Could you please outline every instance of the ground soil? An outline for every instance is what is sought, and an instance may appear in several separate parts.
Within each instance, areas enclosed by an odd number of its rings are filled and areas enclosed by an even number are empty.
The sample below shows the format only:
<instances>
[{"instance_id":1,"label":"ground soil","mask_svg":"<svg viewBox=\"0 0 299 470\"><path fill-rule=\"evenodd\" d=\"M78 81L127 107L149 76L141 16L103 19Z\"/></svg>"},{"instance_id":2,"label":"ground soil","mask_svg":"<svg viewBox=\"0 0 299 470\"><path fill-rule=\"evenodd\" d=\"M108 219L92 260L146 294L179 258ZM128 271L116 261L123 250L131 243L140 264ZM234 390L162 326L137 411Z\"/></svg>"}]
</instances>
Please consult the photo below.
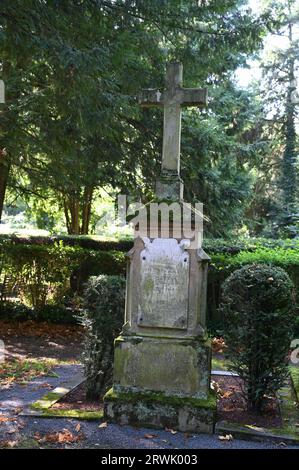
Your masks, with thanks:
<instances>
[{"instance_id":1,"label":"ground soil","mask_svg":"<svg viewBox=\"0 0 299 470\"><path fill-rule=\"evenodd\" d=\"M227 376L214 376L213 379L216 383L216 387L219 396L217 404L217 420L223 420L241 424L254 425L258 427L273 428L282 426L282 420L280 411L278 398L269 398L266 403L264 409L263 414L260 415L247 410L244 392L244 386L242 381L239 377Z\"/></svg>"},{"instance_id":2,"label":"ground soil","mask_svg":"<svg viewBox=\"0 0 299 470\"><path fill-rule=\"evenodd\" d=\"M44 322L24 321L20 322L16 321L0 320L0 339L4 341L5 349L5 353L7 357L24 358L38 358L57 359L61 361L73 361L77 362L80 358L82 349L83 331L82 327L74 325L57 325Z\"/></svg>"},{"instance_id":3,"label":"ground soil","mask_svg":"<svg viewBox=\"0 0 299 470\"><path fill-rule=\"evenodd\" d=\"M242 382L240 378L227 376L214 376L214 380L217 384L217 388L219 387L217 407L217 419L243 424L253 425L267 428L280 427L282 424L278 400L276 399L269 399L266 404L264 412L262 415L247 411L245 399L242 390ZM103 405L101 400L92 400L86 399L85 388L85 383L83 383L72 391L56 403L52 408L67 409L76 409L96 411L103 409Z\"/></svg>"},{"instance_id":4,"label":"ground soil","mask_svg":"<svg viewBox=\"0 0 299 470\"><path fill-rule=\"evenodd\" d=\"M78 409L88 411L98 411L103 409L103 404L102 400L91 400L86 398L85 382L84 382L78 386L51 407L53 409Z\"/></svg>"}]
</instances>

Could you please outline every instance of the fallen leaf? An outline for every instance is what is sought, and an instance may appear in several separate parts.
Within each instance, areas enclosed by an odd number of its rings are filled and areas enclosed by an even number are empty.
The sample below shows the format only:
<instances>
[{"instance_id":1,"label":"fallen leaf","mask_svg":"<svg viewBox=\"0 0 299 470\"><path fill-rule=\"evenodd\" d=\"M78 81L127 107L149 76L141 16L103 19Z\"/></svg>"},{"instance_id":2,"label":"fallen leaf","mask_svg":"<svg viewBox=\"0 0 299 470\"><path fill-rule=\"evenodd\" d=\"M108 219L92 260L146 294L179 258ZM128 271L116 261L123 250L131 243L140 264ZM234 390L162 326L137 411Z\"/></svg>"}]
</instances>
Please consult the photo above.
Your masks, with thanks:
<instances>
[{"instance_id":1,"label":"fallen leaf","mask_svg":"<svg viewBox=\"0 0 299 470\"><path fill-rule=\"evenodd\" d=\"M144 437L148 439L151 439L157 437L157 435L151 434L145 434Z\"/></svg>"},{"instance_id":2,"label":"fallen leaf","mask_svg":"<svg viewBox=\"0 0 299 470\"><path fill-rule=\"evenodd\" d=\"M176 431L170 428L165 428L165 431L169 432L174 435L177 434L178 431Z\"/></svg>"},{"instance_id":3,"label":"fallen leaf","mask_svg":"<svg viewBox=\"0 0 299 470\"><path fill-rule=\"evenodd\" d=\"M76 429L76 432L79 432L81 428L81 425L78 423L75 429Z\"/></svg>"},{"instance_id":4,"label":"fallen leaf","mask_svg":"<svg viewBox=\"0 0 299 470\"><path fill-rule=\"evenodd\" d=\"M102 423L97 427L102 428L107 428L108 424L107 422L104 422Z\"/></svg>"},{"instance_id":5,"label":"fallen leaf","mask_svg":"<svg viewBox=\"0 0 299 470\"><path fill-rule=\"evenodd\" d=\"M18 441L4 441L1 443L3 447L9 448L13 448L17 445Z\"/></svg>"},{"instance_id":6,"label":"fallen leaf","mask_svg":"<svg viewBox=\"0 0 299 470\"><path fill-rule=\"evenodd\" d=\"M228 435L220 435L218 436L219 440L225 441L229 441L233 440L233 436L230 434L226 434Z\"/></svg>"},{"instance_id":7,"label":"fallen leaf","mask_svg":"<svg viewBox=\"0 0 299 470\"><path fill-rule=\"evenodd\" d=\"M16 418L8 417L4 417L0 416L0 423L4 422L15 421L16 421Z\"/></svg>"},{"instance_id":8,"label":"fallen leaf","mask_svg":"<svg viewBox=\"0 0 299 470\"><path fill-rule=\"evenodd\" d=\"M76 442L84 438L83 434L77 435L79 436L74 436L69 430L65 429L64 428L62 432L60 432L50 433L45 435L42 437L39 432L35 433L34 438L39 441L37 442L44 443L42 442L55 443L71 443Z\"/></svg>"}]
</instances>

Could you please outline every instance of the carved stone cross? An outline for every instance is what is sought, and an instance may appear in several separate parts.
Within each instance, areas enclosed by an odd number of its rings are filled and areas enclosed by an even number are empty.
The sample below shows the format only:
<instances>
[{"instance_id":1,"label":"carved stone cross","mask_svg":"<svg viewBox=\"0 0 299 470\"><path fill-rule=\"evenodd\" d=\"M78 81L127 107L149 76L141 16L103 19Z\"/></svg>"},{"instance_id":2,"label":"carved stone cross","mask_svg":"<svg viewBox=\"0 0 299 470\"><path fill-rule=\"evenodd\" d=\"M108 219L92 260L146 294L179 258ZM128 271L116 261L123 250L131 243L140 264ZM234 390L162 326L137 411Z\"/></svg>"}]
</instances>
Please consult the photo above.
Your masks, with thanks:
<instances>
[{"instance_id":1,"label":"carved stone cross","mask_svg":"<svg viewBox=\"0 0 299 470\"><path fill-rule=\"evenodd\" d=\"M161 92L157 89L151 89L143 90L139 99L139 104L144 107L160 106L164 106L164 123L163 140L162 163L162 170L175 175L179 175L180 169L180 149L181 127L181 107L193 106L202 107L206 106L207 96L207 89L193 88L182 88L183 65L179 63L173 62L167 65L166 86L166 90Z\"/></svg>"}]
</instances>

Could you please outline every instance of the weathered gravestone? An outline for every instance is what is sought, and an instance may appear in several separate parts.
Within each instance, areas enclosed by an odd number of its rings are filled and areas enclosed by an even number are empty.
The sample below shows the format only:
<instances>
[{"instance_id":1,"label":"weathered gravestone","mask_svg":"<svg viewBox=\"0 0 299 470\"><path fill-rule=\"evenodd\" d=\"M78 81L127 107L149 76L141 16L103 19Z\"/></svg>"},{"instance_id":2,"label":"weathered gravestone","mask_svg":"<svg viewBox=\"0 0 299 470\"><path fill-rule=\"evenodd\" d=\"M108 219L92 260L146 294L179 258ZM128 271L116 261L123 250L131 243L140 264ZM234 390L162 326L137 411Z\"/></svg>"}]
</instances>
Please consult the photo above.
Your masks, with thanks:
<instances>
[{"instance_id":1,"label":"weathered gravestone","mask_svg":"<svg viewBox=\"0 0 299 470\"><path fill-rule=\"evenodd\" d=\"M105 418L124 424L171 428L183 431L204 432L213 432L215 418L216 400L210 389L211 347L206 335L205 326L207 272L209 258L199 246L194 246L194 241L185 237L182 229L176 236L161 237L152 235L154 227L147 227L146 233L136 238L132 250L128 253L127 288L125 322L122 333L115 342L114 376L113 387L104 397ZM164 124L162 169L156 188L158 200L177 201L183 206L183 186L179 174L181 119L181 106L204 106L206 102L206 89L186 89L182 87L182 64L172 63L167 66L167 91L149 90L143 92L139 103L144 106L164 106ZM172 219L171 224L175 225L176 221Z\"/></svg>"}]
</instances>

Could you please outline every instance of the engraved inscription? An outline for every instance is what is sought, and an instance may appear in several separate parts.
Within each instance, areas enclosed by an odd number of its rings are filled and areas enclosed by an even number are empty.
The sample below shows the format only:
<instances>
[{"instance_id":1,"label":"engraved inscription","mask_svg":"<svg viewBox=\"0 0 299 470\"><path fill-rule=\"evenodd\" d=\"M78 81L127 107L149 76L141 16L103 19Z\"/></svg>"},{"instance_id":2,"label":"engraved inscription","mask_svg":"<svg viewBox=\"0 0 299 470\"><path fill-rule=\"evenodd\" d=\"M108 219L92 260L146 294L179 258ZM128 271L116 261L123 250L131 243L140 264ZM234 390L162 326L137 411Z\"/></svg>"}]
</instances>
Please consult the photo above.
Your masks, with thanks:
<instances>
[{"instance_id":1,"label":"engraved inscription","mask_svg":"<svg viewBox=\"0 0 299 470\"><path fill-rule=\"evenodd\" d=\"M183 240L179 243L174 239L154 239L152 243L146 236L143 240L146 247L140 253L141 261L140 284L138 312L138 326L187 329L188 299L189 273L189 254L186 250L190 242L187 240Z\"/></svg>"}]
</instances>

